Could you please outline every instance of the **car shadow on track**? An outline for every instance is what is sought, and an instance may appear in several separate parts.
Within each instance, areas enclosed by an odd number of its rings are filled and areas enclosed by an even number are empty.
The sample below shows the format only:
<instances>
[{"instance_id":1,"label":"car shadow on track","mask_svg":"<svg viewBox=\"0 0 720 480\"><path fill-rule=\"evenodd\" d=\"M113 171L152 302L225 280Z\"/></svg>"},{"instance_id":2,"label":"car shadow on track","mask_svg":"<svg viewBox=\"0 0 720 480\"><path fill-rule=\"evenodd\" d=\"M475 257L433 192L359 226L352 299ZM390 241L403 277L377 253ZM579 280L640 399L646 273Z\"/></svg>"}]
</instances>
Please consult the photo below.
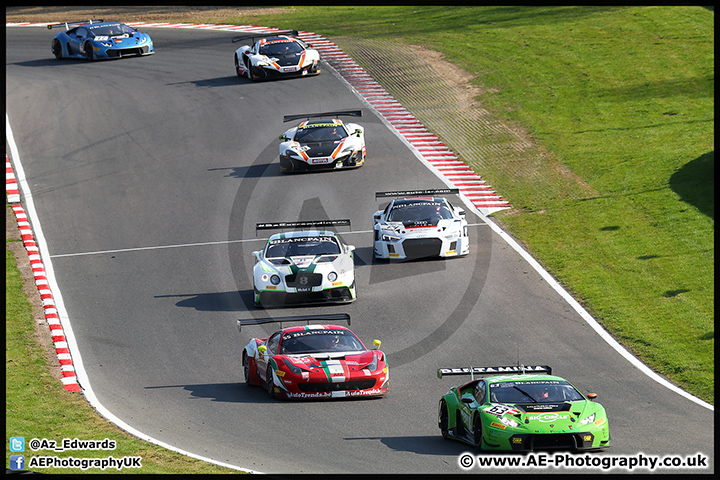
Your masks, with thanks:
<instances>
[{"instance_id":1,"label":"car shadow on track","mask_svg":"<svg viewBox=\"0 0 720 480\"><path fill-rule=\"evenodd\" d=\"M261 388L247 386L244 382L239 383L218 383L186 385L165 385L144 387L146 390L163 389L178 389L186 391L192 398L203 398L218 402L247 403L268 403L276 400L270 398L268 394Z\"/></svg>"},{"instance_id":2,"label":"car shadow on track","mask_svg":"<svg viewBox=\"0 0 720 480\"><path fill-rule=\"evenodd\" d=\"M186 391L192 399L203 398L218 402L239 403L308 403L335 402L351 402L374 401L382 400L382 397L360 397L344 398L322 399L304 399L301 401L277 399L271 398L262 386L248 386L243 382L238 383L220 383L185 385L165 385L145 387L146 390L167 389L180 389Z\"/></svg>"},{"instance_id":3,"label":"car shadow on track","mask_svg":"<svg viewBox=\"0 0 720 480\"><path fill-rule=\"evenodd\" d=\"M438 436L407 436L385 437L347 437L343 440L350 441L359 441L378 440L383 444L392 450L413 453L421 455L439 455L443 456L450 455L459 454L466 451L471 447L458 442L450 442L442 438L438 432Z\"/></svg>"},{"instance_id":4,"label":"car shadow on track","mask_svg":"<svg viewBox=\"0 0 720 480\"><path fill-rule=\"evenodd\" d=\"M233 178L249 178L278 177L284 174L280 169L279 161L274 162L258 164L240 167L232 167L212 168L207 171L229 171L224 177Z\"/></svg>"},{"instance_id":5,"label":"car shadow on track","mask_svg":"<svg viewBox=\"0 0 720 480\"><path fill-rule=\"evenodd\" d=\"M175 304L179 307L192 308L198 311L208 311L219 312L242 311L247 310L247 305L252 305L252 290L243 292L243 291L214 292L210 293L197 293L166 295L155 295L154 298L167 298L174 297L183 298Z\"/></svg>"},{"instance_id":6,"label":"car shadow on track","mask_svg":"<svg viewBox=\"0 0 720 480\"><path fill-rule=\"evenodd\" d=\"M222 87L238 85L246 82L236 76L223 76L225 77L209 78L197 80L191 80L187 81L170 83L165 84L169 86L189 84L199 87Z\"/></svg>"},{"instance_id":7,"label":"car shadow on track","mask_svg":"<svg viewBox=\"0 0 720 480\"><path fill-rule=\"evenodd\" d=\"M90 63L84 59L77 59L71 58L67 59L63 59L60 61L54 58L47 58L49 59L35 60L25 61L13 63L12 65L27 67L43 67L58 66L76 64L85 64Z\"/></svg>"}]
</instances>

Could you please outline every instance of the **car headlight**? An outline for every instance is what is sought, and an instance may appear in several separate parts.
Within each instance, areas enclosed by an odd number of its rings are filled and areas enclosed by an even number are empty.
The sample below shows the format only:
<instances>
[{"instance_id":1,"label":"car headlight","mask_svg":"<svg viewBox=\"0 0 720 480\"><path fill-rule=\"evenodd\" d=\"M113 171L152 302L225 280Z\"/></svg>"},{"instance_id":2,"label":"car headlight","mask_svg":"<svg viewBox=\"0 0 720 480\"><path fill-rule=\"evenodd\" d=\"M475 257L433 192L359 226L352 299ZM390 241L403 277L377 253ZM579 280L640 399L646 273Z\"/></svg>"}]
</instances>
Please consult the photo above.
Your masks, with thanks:
<instances>
[{"instance_id":1,"label":"car headlight","mask_svg":"<svg viewBox=\"0 0 720 480\"><path fill-rule=\"evenodd\" d=\"M369 370L370 371L374 371L377 369L378 361L378 357L374 355L373 358L373 360L366 366L364 368Z\"/></svg>"},{"instance_id":2,"label":"car headlight","mask_svg":"<svg viewBox=\"0 0 720 480\"><path fill-rule=\"evenodd\" d=\"M330 272L327 277L330 282L333 282L337 280L338 276L336 272Z\"/></svg>"},{"instance_id":3,"label":"car headlight","mask_svg":"<svg viewBox=\"0 0 720 480\"><path fill-rule=\"evenodd\" d=\"M517 428L520 424L516 421L507 417L503 416L504 417L500 417L500 421L505 425L513 428Z\"/></svg>"},{"instance_id":4,"label":"car headlight","mask_svg":"<svg viewBox=\"0 0 720 480\"><path fill-rule=\"evenodd\" d=\"M355 149L354 146L349 146L342 150L338 156L340 157L352 154L353 153Z\"/></svg>"},{"instance_id":5,"label":"car headlight","mask_svg":"<svg viewBox=\"0 0 720 480\"><path fill-rule=\"evenodd\" d=\"M595 420L595 413L594 413L579 422L583 425L587 425L594 422Z\"/></svg>"},{"instance_id":6,"label":"car headlight","mask_svg":"<svg viewBox=\"0 0 720 480\"><path fill-rule=\"evenodd\" d=\"M400 240L400 237L395 235L393 235L386 233L383 232L382 235L382 240L388 242L392 242Z\"/></svg>"},{"instance_id":7,"label":"car headlight","mask_svg":"<svg viewBox=\"0 0 720 480\"><path fill-rule=\"evenodd\" d=\"M284 361L283 362L290 372L296 375L302 375L302 368L299 367L286 358L282 360Z\"/></svg>"},{"instance_id":8,"label":"car headlight","mask_svg":"<svg viewBox=\"0 0 720 480\"><path fill-rule=\"evenodd\" d=\"M270 278L270 282L274 285L279 285L281 281L279 276L274 274Z\"/></svg>"}]
</instances>

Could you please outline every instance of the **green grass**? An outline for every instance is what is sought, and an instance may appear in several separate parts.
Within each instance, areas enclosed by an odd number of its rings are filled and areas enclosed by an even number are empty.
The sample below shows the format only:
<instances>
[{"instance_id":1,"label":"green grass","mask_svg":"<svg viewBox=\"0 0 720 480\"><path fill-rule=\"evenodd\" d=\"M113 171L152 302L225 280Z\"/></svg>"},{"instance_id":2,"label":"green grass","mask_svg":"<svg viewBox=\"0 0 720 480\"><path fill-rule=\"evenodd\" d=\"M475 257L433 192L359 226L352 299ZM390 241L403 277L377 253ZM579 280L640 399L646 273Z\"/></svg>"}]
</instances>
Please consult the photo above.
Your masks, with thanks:
<instances>
[{"instance_id":1,"label":"green grass","mask_svg":"<svg viewBox=\"0 0 720 480\"><path fill-rule=\"evenodd\" d=\"M494 214L497 221L518 239L618 339L655 369L702 399L714 404L714 11L700 7L391 7L293 7L290 14L186 21L270 26L315 32L330 39L347 37L388 40L432 48L473 74L486 93L477 100L498 119L527 131L536 144L525 163L502 157L468 162L516 208ZM209 465L133 438L104 422L80 395L66 392L47 370L43 353L33 338L33 321L12 256L6 253L6 436L96 439L111 438L119 443L112 456L143 456L143 470L122 473L221 473L234 471ZM69 470L49 469L43 473L77 473Z\"/></svg>"},{"instance_id":2,"label":"green grass","mask_svg":"<svg viewBox=\"0 0 720 480\"><path fill-rule=\"evenodd\" d=\"M48 369L44 350L35 340L31 305L23 291L23 281L12 252L6 248L6 440L13 436L25 437L26 445L32 438L54 440L60 443L64 438L86 440L102 440L107 438L116 442L116 449L108 451L82 451L82 455L71 451L60 453L44 450L33 452L27 447L24 453L27 463L32 456L48 456L62 458L106 458L141 457L141 469L91 469L87 470L67 468L37 468L32 470L47 474L108 473L135 473L202 474L243 473L236 470L221 467L174 452L141 440L118 429L98 415L81 394L68 392ZM9 457L12 452L7 449L6 466L10 466Z\"/></svg>"},{"instance_id":3,"label":"green grass","mask_svg":"<svg viewBox=\"0 0 720 480\"><path fill-rule=\"evenodd\" d=\"M498 119L527 131L537 146L525 164L500 157L470 164L516 208L493 215L617 338L653 368L702 399L714 403L714 10L701 7L495 7L394 6L386 7L296 7L287 15L236 18L239 23L312 31L343 45L341 38L392 39L400 43L419 45L442 52L445 58L472 73L485 93L477 100Z\"/></svg>"}]
</instances>

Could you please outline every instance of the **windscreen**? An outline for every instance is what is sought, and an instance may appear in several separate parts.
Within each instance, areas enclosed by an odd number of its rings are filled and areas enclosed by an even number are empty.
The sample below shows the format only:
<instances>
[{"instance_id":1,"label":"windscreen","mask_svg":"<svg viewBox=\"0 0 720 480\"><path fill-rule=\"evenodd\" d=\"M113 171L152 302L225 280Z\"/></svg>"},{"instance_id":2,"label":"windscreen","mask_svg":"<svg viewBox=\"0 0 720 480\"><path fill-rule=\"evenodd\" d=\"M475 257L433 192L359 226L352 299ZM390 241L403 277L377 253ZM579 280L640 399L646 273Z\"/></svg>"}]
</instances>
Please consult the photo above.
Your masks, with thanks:
<instances>
[{"instance_id":1,"label":"windscreen","mask_svg":"<svg viewBox=\"0 0 720 480\"><path fill-rule=\"evenodd\" d=\"M309 143L336 142L347 137L347 133L341 125L330 122L325 123L314 123L308 124L297 130L295 135L294 140L300 143Z\"/></svg>"},{"instance_id":2,"label":"windscreen","mask_svg":"<svg viewBox=\"0 0 720 480\"><path fill-rule=\"evenodd\" d=\"M453 214L444 201L432 199L434 200L399 200L395 202L388 215L388 222L401 222L406 226L410 227L415 226L436 226L441 219L453 219Z\"/></svg>"},{"instance_id":3,"label":"windscreen","mask_svg":"<svg viewBox=\"0 0 720 480\"><path fill-rule=\"evenodd\" d=\"M494 383L490 383L490 401L498 403L556 403L570 401L584 400L584 398L575 388L566 381L540 380L536 381L514 381Z\"/></svg>"},{"instance_id":4,"label":"windscreen","mask_svg":"<svg viewBox=\"0 0 720 480\"><path fill-rule=\"evenodd\" d=\"M276 41L270 41L261 45L258 53L267 56L278 56L295 55L303 52L303 48L298 42L286 40L278 40Z\"/></svg>"},{"instance_id":5,"label":"windscreen","mask_svg":"<svg viewBox=\"0 0 720 480\"><path fill-rule=\"evenodd\" d=\"M129 35L135 32L135 29L124 24L118 23L119 24L101 25L95 26L91 25L87 25L87 27L94 36L99 37L97 36L103 37L101 36L115 37L120 36Z\"/></svg>"},{"instance_id":6,"label":"windscreen","mask_svg":"<svg viewBox=\"0 0 720 480\"><path fill-rule=\"evenodd\" d=\"M327 235L319 235L317 236L309 236L286 238L277 239L269 241L266 250L265 257L270 258L300 256L319 255L336 255L341 253L340 245L335 237Z\"/></svg>"},{"instance_id":7,"label":"windscreen","mask_svg":"<svg viewBox=\"0 0 720 480\"><path fill-rule=\"evenodd\" d=\"M350 330L332 329L310 329L285 333L282 337L279 353L288 355L321 353L330 352L349 352L364 351L365 349L361 341Z\"/></svg>"}]
</instances>

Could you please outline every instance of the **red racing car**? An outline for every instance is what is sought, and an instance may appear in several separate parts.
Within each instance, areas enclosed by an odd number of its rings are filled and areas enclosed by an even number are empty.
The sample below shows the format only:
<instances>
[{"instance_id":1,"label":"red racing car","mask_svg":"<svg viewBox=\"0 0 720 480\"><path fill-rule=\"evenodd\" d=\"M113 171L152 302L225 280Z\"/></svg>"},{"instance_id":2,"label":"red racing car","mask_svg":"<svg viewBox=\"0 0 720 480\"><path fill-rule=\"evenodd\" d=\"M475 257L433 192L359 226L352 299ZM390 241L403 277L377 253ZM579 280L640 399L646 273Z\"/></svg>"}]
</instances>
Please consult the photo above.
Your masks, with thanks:
<instances>
[{"instance_id":1,"label":"red racing car","mask_svg":"<svg viewBox=\"0 0 720 480\"><path fill-rule=\"evenodd\" d=\"M264 385L271 397L290 399L314 399L379 396L384 395L388 389L388 366L385 354L377 349L381 343L378 339L373 342L375 348L369 351L361 341L349 328L334 324L309 324L311 320L329 321L345 320L350 325L350 316L345 314L238 320L238 327L268 323L306 321L307 325L299 325L282 328L266 338L253 338L244 348L242 360L246 385Z\"/></svg>"}]
</instances>

